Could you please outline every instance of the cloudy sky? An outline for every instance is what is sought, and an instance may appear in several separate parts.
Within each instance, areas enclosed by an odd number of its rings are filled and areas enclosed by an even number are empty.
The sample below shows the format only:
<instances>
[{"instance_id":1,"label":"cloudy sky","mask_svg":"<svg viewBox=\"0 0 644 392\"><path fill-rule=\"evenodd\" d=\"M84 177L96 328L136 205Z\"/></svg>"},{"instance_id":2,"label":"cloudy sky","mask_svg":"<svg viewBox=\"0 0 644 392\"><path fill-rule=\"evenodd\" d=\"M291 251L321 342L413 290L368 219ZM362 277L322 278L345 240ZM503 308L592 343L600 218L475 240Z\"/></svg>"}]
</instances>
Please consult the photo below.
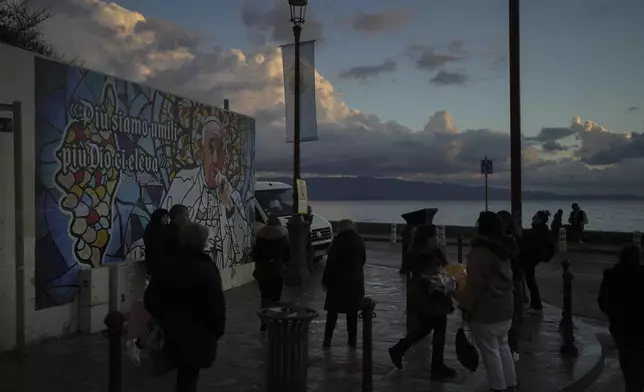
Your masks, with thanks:
<instances>
[{"instance_id":1,"label":"cloudy sky","mask_svg":"<svg viewBox=\"0 0 644 392\"><path fill-rule=\"evenodd\" d=\"M507 0L398 0L310 0L303 39L316 39L317 97L320 140L303 145L303 171L323 175L367 175L480 184L479 160L486 155L494 160L497 173L491 181L496 186L509 186L509 119L507 55ZM644 163L644 52L640 43L644 40L644 2L638 0L526 0L522 10L522 79L525 188L570 193L644 193L644 177L639 169ZM264 172L290 172L292 165L291 146L285 145L282 66L278 45L293 41L287 2L268 0L116 0L31 0L41 4L50 4L56 14L45 26L47 36L66 57L82 59L85 66L219 106L228 97L232 109L257 118L257 170Z\"/></svg>"}]
</instances>

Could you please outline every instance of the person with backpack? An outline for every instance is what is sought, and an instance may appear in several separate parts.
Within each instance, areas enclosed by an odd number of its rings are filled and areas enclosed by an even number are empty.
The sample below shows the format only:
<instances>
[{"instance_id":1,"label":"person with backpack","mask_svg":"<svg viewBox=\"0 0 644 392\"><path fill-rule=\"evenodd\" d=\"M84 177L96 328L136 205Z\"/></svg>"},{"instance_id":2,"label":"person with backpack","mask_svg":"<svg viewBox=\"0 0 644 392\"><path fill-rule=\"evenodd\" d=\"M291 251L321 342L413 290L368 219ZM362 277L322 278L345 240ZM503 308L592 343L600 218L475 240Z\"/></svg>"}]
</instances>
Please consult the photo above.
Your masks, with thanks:
<instances>
[{"instance_id":1,"label":"person with backpack","mask_svg":"<svg viewBox=\"0 0 644 392\"><path fill-rule=\"evenodd\" d=\"M542 314L543 308L536 276L536 268L540 262L548 262L555 256L555 242L550 233L548 223L550 212L546 210L536 212L532 219L532 228L524 232L521 238L520 255L519 259L523 261L526 284L528 288L530 296L530 311L534 313Z\"/></svg>"}]
</instances>

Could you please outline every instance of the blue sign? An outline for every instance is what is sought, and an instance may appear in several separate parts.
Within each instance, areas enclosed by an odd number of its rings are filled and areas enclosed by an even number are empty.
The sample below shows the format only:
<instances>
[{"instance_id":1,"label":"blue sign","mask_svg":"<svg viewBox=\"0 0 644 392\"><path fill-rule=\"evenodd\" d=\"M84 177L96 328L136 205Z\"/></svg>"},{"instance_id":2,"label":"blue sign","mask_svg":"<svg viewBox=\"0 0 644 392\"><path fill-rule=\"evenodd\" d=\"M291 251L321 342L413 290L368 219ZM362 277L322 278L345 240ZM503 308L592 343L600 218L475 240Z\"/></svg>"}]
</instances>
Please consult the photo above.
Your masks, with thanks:
<instances>
[{"instance_id":1,"label":"blue sign","mask_svg":"<svg viewBox=\"0 0 644 392\"><path fill-rule=\"evenodd\" d=\"M489 174L493 174L493 161L488 159L484 159L482 160L481 161L481 174L485 174L487 175Z\"/></svg>"}]
</instances>

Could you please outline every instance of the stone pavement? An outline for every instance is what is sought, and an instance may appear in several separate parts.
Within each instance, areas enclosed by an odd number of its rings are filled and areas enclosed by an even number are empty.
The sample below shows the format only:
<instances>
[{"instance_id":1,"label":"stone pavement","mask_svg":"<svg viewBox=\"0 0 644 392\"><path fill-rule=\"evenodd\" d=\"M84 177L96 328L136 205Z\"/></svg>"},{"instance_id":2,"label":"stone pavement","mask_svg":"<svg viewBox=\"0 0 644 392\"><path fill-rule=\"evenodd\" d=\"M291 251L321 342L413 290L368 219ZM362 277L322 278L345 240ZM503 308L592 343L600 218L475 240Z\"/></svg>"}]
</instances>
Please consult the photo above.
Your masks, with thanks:
<instances>
[{"instance_id":1,"label":"stone pavement","mask_svg":"<svg viewBox=\"0 0 644 392\"><path fill-rule=\"evenodd\" d=\"M392 366L386 351L404 332L404 281L394 270L369 266L366 270L367 294L377 301L374 323L374 392L402 391L414 391L472 392L485 391L485 373L482 368L476 373L467 372L457 361L453 346L455 332L461 323L458 313L450 317L446 363L458 370L458 377L450 383L433 383L429 381L429 344L422 342L410 350L407 356L404 370L398 371ZM0 392L107 392L108 361L106 339L98 335L91 335L50 342L31 348L20 358L9 355L0 358ZM565 391L581 390L594 380L601 369L603 358L601 348L591 328L578 321L576 333L580 354L577 359L563 358L559 355L560 337L557 327L560 312L548 306L543 317L529 319L522 334L521 360L516 364L523 391ZM256 285L249 285L226 292L228 312L227 331L219 346L219 357L212 369L203 372L199 391L230 392L263 391L264 336L260 334L256 310L259 303ZM312 323L310 341L309 392L351 392L361 390L361 349L353 352L344 347L347 338L343 320L339 322L332 348L326 352L321 349L325 319L323 314ZM172 390L174 373L159 379L148 376L144 369L134 367L124 358L124 392L160 392ZM320 270L309 278L310 283L300 296L307 305L319 311L323 309L324 293L319 286ZM285 298L293 298L298 293L286 292Z\"/></svg>"}]
</instances>

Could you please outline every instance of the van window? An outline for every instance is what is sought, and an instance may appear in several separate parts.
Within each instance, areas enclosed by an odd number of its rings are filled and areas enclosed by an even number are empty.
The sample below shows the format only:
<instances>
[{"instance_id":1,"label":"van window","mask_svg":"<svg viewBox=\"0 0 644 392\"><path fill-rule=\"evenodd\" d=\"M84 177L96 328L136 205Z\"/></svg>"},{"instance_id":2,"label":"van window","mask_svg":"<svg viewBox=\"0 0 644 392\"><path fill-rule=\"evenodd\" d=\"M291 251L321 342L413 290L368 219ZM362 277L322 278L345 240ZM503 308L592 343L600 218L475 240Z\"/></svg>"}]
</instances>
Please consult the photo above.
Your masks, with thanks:
<instances>
[{"instance_id":1,"label":"van window","mask_svg":"<svg viewBox=\"0 0 644 392\"><path fill-rule=\"evenodd\" d=\"M293 208L293 188L287 188L285 189L270 189L255 192L255 197L261 207L267 215L275 215L279 217L282 217L291 215Z\"/></svg>"}]
</instances>

